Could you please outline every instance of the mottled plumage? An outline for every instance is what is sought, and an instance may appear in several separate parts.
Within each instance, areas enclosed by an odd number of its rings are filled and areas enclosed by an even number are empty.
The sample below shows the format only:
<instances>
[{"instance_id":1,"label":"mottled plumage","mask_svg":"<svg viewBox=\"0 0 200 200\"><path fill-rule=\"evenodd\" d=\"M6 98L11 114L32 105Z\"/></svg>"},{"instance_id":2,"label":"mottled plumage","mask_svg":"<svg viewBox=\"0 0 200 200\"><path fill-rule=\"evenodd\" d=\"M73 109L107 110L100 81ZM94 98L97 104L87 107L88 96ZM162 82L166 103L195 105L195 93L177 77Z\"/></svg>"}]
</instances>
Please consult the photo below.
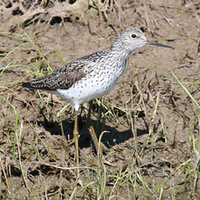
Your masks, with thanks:
<instances>
[{"instance_id":1,"label":"mottled plumage","mask_svg":"<svg viewBox=\"0 0 200 200\"><path fill-rule=\"evenodd\" d=\"M106 51L100 51L80 58L67 64L61 68L58 69L44 77L39 78L30 82L25 83L24 82L22 86L27 88L38 89L48 90L65 89L69 89L71 86L82 78L86 76L86 72L88 73L92 72L85 68L89 68L92 69L89 67L90 63L94 62L98 62L99 60L98 58L102 57L106 55Z\"/></svg>"},{"instance_id":2,"label":"mottled plumage","mask_svg":"<svg viewBox=\"0 0 200 200\"><path fill-rule=\"evenodd\" d=\"M74 105L75 109L75 115L74 132L76 150L77 160L77 166L79 166L78 149L78 141L77 118L77 114L80 104L88 102L93 99L102 96L107 93L112 89L119 78L122 74L125 68L129 56L132 51L147 44L156 45L171 48L171 47L147 40L142 31L136 28L131 27L122 31L115 40L111 47L110 51L102 51L91 54L83 57L71 62L63 67L44 77L23 84L23 87L46 90L51 93L56 94L60 96L67 101ZM89 128L97 150L100 154L100 150L98 146L98 142L94 133L93 128ZM77 173L79 174L79 169Z\"/></svg>"},{"instance_id":3,"label":"mottled plumage","mask_svg":"<svg viewBox=\"0 0 200 200\"><path fill-rule=\"evenodd\" d=\"M80 104L87 102L95 98L102 96L107 93L112 89L116 82L122 74L125 68L128 58L130 54L133 50L142 46L147 43L157 45L168 47L170 47L156 43L147 40L142 31L136 28L130 27L121 32L115 40L111 47L110 51L102 51L91 54L83 57L71 62L59 69L44 77L23 84L23 87L35 89L41 89L46 90L51 93L59 95L67 101L71 103L75 106L75 110L78 110Z\"/></svg>"}]
</instances>

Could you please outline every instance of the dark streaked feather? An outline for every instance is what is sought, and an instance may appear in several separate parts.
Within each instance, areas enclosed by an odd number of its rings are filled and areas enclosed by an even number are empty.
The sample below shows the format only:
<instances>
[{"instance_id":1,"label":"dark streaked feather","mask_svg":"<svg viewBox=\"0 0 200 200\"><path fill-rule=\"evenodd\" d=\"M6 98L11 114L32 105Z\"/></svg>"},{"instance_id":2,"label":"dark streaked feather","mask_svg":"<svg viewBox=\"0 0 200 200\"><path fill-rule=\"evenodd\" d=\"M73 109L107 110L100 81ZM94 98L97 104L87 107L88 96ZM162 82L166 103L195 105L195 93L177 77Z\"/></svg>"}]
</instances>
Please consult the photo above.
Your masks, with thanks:
<instances>
[{"instance_id":1,"label":"dark streaked feather","mask_svg":"<svg viewBox=\"0 0 200 200\"><path fill-rule=\"evenodd\" d=\"M96 62L97 62L103 57L106 55L106 51L100 51L78 59L68 64L46 76L37 79L29 82L23 83L22 86L26 88L33 89L53 90L60 89L69 89L71 86L82 78L86 76L85 72L85 68L90 67L91 63Z\"/></svg>"}]
</instances>

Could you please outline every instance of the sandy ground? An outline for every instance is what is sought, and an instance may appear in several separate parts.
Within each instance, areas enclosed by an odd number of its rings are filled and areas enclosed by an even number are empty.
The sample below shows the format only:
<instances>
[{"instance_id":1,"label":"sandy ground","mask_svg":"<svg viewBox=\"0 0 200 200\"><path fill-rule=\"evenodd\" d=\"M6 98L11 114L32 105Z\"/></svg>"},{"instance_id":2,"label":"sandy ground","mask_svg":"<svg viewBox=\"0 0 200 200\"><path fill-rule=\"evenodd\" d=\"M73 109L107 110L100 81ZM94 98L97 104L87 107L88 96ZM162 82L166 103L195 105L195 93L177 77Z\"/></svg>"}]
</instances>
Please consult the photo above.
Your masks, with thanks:
<instances>
[{"instance_id":1,"label":"sandy ground","mask_svg":"<svg viewBox=\"0 0 200 200\"><path fill-rule=\"evenodd\" d=\"M0 167L1 171L0 192L1 199L71 199L116 199L200 199L199 174L199 107L193 101L200 102L199 92L200 34L200 3L196 1L166 1L162 0L146 1L129 0L93 2L89 4L82 0L66 1L16 1L9 0L0 2L0 98L1 105L0 110ZM75 178L74 143L72 131L73 127L73 108L67 103L61 99L41 91L29 91L21 88L21 83L44 75L79 57L101 50L108 50L116 36L125 27L139 27L150 40L173 46L175 50L152 46L146 46L133 52L123 75L113 90L102 99L95 100L92 109L92 117L96 132L102 133L101 146L105 159L112 165L100 167L92 143L86 123L87 113L87 104L82 108L79 120L79 127L80 135L79 140L81 163L81 177L84 183L84 187L74 186ZM176 81L174 75L181 81L190 93L191 98ZM101 112L101 121L97 118Z\"/></svg>"}]
</instances>

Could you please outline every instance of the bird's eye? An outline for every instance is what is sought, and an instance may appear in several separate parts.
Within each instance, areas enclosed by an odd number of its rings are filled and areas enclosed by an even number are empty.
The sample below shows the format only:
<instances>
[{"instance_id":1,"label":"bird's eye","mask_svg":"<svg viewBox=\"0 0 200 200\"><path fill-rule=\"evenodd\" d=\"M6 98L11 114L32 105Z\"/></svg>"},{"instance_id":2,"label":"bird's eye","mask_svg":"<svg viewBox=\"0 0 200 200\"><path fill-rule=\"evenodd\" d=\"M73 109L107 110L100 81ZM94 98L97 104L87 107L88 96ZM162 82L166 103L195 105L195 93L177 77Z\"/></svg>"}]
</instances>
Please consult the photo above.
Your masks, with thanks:
<instances>
[{"instance_id":1,"label":"bird's eye","mask_svg":"<svg viewBox=\"0 0 200 200\"><path fill-rule=\"evenodd\" d=\"M132 38L136 38L138 36L136 34L132 34L131 36Z\"/></svg>"}]
</instances>

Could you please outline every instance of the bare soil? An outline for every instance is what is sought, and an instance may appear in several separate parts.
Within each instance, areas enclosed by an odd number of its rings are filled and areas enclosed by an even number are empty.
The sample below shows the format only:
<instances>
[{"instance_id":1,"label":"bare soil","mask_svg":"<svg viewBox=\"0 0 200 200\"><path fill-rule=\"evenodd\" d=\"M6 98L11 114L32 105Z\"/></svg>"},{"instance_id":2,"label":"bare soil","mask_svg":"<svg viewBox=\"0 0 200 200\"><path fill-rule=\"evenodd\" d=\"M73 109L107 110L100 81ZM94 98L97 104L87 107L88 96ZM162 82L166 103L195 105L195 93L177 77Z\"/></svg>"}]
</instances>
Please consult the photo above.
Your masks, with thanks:
<instances>
[{"instance_id":1,"label":"bare soil","mask_svg":"<svg viewBox=\"0 0 200 200\"><path fill-rule=\"evenodd\" d=\"M152 1L126 0L85 1L81 0L64 0L28 1L2 0L0 4L0 104L0 135L0 199L132 199L200 199L199 168L200 151L199 142L199 109L194 102L175 80L172 71L184 85L196 101L200 102L199 88L200 78L200 1L192 1L156 0ZM101 99L93 101L92 120L97 133L101 136L101 146L105 158L111 165L100 166L89 133L86 121L87 117L87 104L83 106L80 113L79 124L80 137L79 137L81 176L84 187L75 185L75 171L73 128L73 107L58 97L50 95L42 91L31 91L21 88L21 82L32 80L60 67L73 60L96 51L109 49L117 34L125 27L131 26L140 28L150 40L173 46L175 50L152 46L146 46L132 53L125 72L113 90Z\"/></svg>"}]
</instances>

